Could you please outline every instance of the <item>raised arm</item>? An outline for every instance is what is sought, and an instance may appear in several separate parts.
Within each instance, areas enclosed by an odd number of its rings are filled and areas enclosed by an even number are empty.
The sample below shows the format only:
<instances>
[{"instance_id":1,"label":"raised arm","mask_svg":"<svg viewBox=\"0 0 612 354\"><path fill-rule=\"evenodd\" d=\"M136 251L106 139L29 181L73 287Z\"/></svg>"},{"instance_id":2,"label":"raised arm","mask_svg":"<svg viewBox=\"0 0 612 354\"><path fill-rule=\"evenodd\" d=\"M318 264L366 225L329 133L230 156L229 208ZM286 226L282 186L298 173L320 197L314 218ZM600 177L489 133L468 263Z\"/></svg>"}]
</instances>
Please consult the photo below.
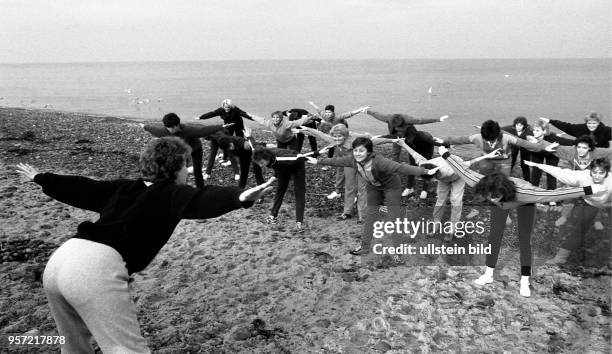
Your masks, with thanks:
<instances>
[{"instance_id":1,"label":"raised arm","mask_svg":"<svg viewBox=\"0 0 612 354\"><path fill-rule=\"evenodd\" d=\"M540 169L554 177L560 182L568 185L577 187L581 185L584 180L584 175L587 175L591 172L587 170L581 171L576 171L568 169L564 169L554 166L543 164L535 163L531 161L525 161L526 164Z\"/></svg>"},{"instance_id":2,"label":"raised arm","mask_svg":"<svg viewBox=\"0 0 612 354\"><path fill-rule=\"evenodd\" d=\"M249 113L246 112L242 110L241 109L236 107L240 116L242 117L253 121L254 120Z\"/></svg>"},{"instance_id":3,"label":"raised arm","mask_svg":"<svg viewBox=\"0 0 612 354\"><path fill-rule=\"evenodd\" d=\"M468 186L473 187L485 176L475 171L471 170L464 165L463 161L459 156L452 155L447 151L442 154L442 156L452 169L465 181Z\"/></svg>"},{"instance_id":4,"label":"raised arm","mask_svg":"<svg viewBox=\"0 0 612 354\"><path fill-rule=\"evenodd\" d=\"M311 128L302 126L299 130L303 133L312 136L321 140L327 143L332 144L335 142L333 138L329 135L322 132L316 129Z\"/></svg>"},{"instance_id":5,"label":"raised arm","mask_svg":"<svg viewBox=\"0 0 612 354\"><path fill-rule=\"evenodd\" d=\"M148 132L152 135L156 137L160 137L172 135L170 133L163 125L159 124L145 124L147 125L142 125L143 129Z\"/></svg>"},{"instance_id":6,"label":"raised arm","mask_svg":"<svg viewBox=\"0 0 612 354\"><path fill-rule=\"evenodd\" d=\"M215 125L211 126L185 126L185 134L191 137L200 138L206 137L224 129L224 125Z\"/></svg>"},{"instance_id":7,"label":"raised arm","mask_svg":"<svg viewBox=\"0 0 612 354\"><path fill-rule=\"evenodd\" d=\"M391 114L384 114L374 111L370 109L367 109L365 113L373 117L378 120L388 123L391 119L393 115Z\"/></svg>"},{"instance_id":8,"label":"raised arm","mask_svg":"<svg viewBox=\"0 0 612 354\"><path fill-rule=\"evenodd\" d=\"M480 134L475 134L477 135L466 136L450 137L438 138L434 138L434 142L435 141L439 144L461 145L464 144L472 144L474 140L474 137L478 136Z\"/></svg>"},{"instance_id":9,"label":"raised arm","mask_svg":"<svg viewBox=\"0 0 612 354\"><path fill-rule=\"evenodd\" d=\"M417 165L419 165L426 162L428 160L409 146L407 145L403 139L400 139L397 143L400 147L406 151L412 156L415 161Z\"/></svg>"},{"instance_id":10,"label":"raised arm","mask_svg":"<svg viewBox=\"0 0 612 354\"><path fill-rule=\"evenodd\" d=\"M207 119L209 119L215 117L220 116L223 110L223 108L219 108L215 110L207 113L202 114L198 119L202 120Z\"/></svg>"},{"instance_id":11,"label":"raised arm","mask_svg":"<svg viewBox=\"0 0 612 354\"><path fill-rule=\"evenodd\" d=\"M267 127L269 127L271 123L271 121L262 117L252 114L249 113L249 114L253 121L257 122L258 123Z\"/></svg>"},{"instance_id":12,"label":"raised arm","mask_svg":"<svg viewBox=\"0 0 612 354\"><path fill-rule=\"evenodd\" d=\"M336 118L341 120L350 118L360 113L366 112L369 107L365 106L352 111L347 112L336 115Z\"/></svg>"}]
</instances>

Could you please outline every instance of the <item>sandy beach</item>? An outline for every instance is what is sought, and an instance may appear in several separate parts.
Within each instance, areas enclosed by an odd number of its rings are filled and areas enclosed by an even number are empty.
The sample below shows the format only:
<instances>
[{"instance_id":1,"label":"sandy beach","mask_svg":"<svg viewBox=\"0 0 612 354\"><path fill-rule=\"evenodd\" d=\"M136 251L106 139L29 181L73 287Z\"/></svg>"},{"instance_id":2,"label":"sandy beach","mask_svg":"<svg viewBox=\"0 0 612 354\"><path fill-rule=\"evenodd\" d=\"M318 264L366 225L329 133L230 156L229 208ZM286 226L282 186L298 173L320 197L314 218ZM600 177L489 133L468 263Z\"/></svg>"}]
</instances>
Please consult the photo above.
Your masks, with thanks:
<instances>
[{"instance_id":1,"label":"sandy beach","mask_svg":"<svg viewBox=\"0 0 612 354\"><path fill-rule=\"evenodd\" d=\"M416 260L400 266L369 263L346 252L357 245L362 228L355 220L336 221L335 216L342 212L342 200L329 201L324 196L333 190L333 170L322 171L320 167L307 166L306 233L293 234L294 216L292 192L288 193L280 213L280 225L264 224L272 200L205 221L182 220L166 245L145 271L133 275L132 288L142 332L155 353L297 353L520 352L610 352L610 279L609 252L585 265L570 264L561 268L542 265L555 251L549 238L560 238L564 230L551 228L559 213L539 211L533 238L534 264L532 298L519 296L519 258L515 224L507 228L495 283L481 288L471 282L480 275L484 257L470 257L469 264L453 265L452 259ZM118 118L39 110L0 108L0 148L2 152L0 181L0 352L46 353L59 351L59 345L8 345L8 335L58 335L42 289L41 274L51 253L74 234L80 221L95 220L97 215L59 203L44 195L38 185L21 181L13 167L18 162L30 163L41 171L82 175L98 179L138 178L138 153L152 137L135 122ZM412 219L430 218L435 198L432 194L427 200L403 198ZM610 249L610 220L604 220L604 231L592 231L588 237L601 249ZM232 170L216 164L210 184L234 185ZM479 219L489 228L487 207L480 207ZM272 142L271 136L255 131L255 138ZM208 142L204 142L204 157L208 156ZM466 204L473 196L466 190ZM580 251L589 258L589 249Z\"/></svg>"}]
</instances>

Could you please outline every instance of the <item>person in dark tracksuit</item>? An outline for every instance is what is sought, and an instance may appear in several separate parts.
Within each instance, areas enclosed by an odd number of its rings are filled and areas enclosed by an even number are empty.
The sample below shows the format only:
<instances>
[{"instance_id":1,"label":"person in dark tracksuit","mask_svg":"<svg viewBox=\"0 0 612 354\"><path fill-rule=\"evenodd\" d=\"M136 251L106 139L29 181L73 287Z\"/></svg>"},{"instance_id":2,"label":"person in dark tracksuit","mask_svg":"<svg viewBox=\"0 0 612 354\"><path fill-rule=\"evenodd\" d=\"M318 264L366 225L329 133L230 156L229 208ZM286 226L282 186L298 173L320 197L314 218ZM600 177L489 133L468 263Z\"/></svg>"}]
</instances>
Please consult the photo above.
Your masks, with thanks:
<instances>
[{"instance_id":1,"label":"person in dark tracksuit","mask_svg":"<svg viewBox=\"0 0 612 354\"><path fill-rule=\"evenodd\" d=\"M204 180L202 172L202 167L203 153L202 144L199 138L207 137L230 126L224 125L206 126L181 124L180 118L174 113L168 113L162 119L163 125L151 124L142 124L143 129L156 137L173 136L179 137L189 145L192 149L191 153L193 166L193 173L197 188L202 188L204 185Z\"/></svg>"},{"instance_id":2,"label":"person in dark tracksuit","mask_svg":"<svg viewBox=\"0 0 612 354\"><path fill-rule=\"evenodd\" d=\"M274 169L278 181L276 191L272 208L266 221L270 224L278 224L277 217L285 194L291 179L293 178L295 199L296 226L295 232L304 232L303 218L304 220L305 198L305 158L300 156L297 152L290 150L274 148L259 148L255 150L253 157L254 162L261 167L266 167Z\"/></svg>"},{"instance_id":3,"label":"person in dark tracksuit","mask_svg":"<svg viewBox=\"0 0 612 354\"><path fill-rule=\"evenodd\" d=\"M251 137L250 130L246 128L244 137L231 136L225 135L219 138L218 141L219 147L226 151L228 151L238 159L240 166L240 174L238 186L243 189L246 186L250 167L252 165L254 175L255 175L257 185L264 183L264 180L262 170L260 166L252 162L252 156L255 147L265 147L265 144L255 143L251 142Z\"/></svg>"}]
</instances>

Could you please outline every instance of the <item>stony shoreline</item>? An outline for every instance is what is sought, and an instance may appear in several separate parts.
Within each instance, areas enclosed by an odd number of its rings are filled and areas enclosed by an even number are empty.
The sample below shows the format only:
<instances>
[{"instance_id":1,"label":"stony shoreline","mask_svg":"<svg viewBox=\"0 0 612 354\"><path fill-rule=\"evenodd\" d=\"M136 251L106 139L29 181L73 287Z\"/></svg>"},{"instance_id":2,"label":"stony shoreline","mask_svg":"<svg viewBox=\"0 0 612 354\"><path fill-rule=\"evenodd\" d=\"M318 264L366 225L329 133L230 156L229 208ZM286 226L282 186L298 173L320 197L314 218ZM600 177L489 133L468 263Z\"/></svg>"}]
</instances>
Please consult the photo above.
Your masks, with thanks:
<instances>
[{"instance_id":1,"label":"stony shoreline","mask_svg":"<svg viewBox=\"0 0 612 354\"><path fill-rule=\"evenodd\" d=\"M518 295L518 260L515 231L510 229L500 261L498 282L481 289L470 282L481 272L479 266L450 266L439 262L429 266L398 266L375 269L364 265L345 251L356 245L362 227L353 221L336 222L334 216L342 211L340 200L329 201L323 196L332 190L333 173L310 166L307 173L308 187L306 219L309 229L302 235L293 235L293 196L288 196L281 212L281 225L272 228L263 223L270 201L205 222L183 221L152 264L134 277L133 292L142 329L153 352L252 353L318 352L323 353L477 351L560 352L610 352L610 267L604 266L542 267L543 258L552 252L545 240L553 232L545 227L555 216L541 212L533 241L536 255L533 298L525 299ZM45 299L40 277L50 253L73 234L79 222L95 218L95 214L64 205L45 196L37 185L20 181L13 167L16 162L28 162L43 171L84 175L101 179L138 177L137 160L141 148L152 138L132 120L73 113L0 107L0 147L3 151L0 194L0 352L58 352L58 346L8 346L8 335L58 335ZM429 218L434 199L407 200L412 218ZM231 170L216 166L212 183L234 185ZM602 234L596 234L609 249L610 220ZM487 213L483 210L481 220L487 221ZM256 137L265 138L264 132L256 132Z\"/></svg>"}]
</instances>

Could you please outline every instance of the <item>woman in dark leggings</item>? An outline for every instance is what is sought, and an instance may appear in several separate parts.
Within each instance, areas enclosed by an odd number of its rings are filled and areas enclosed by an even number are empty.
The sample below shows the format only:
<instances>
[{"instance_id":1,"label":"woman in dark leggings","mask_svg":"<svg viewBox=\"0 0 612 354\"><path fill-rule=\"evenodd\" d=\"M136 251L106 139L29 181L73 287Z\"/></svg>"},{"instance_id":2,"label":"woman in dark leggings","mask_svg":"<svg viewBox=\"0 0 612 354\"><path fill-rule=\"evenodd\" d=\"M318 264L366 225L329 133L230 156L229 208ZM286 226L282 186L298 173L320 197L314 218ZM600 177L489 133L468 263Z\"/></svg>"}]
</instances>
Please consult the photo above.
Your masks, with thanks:
<instances>
[{"instance_id":1,"label":"woman in dark leggings","mask_svg":"<svg viewBox=\"0 0 612 354\"><path fill-rule=\"evenodd\" d=\"M297 152L290 150L274 148L259 148L255 150L253 157L254 162L261 167L268 167L274 169L278 181L276 191L272 208L266 221L270 224L278 224L277 216L290 181L292 178L294 184L295 202L296 224L295 231L300 233L304 231L303 218L304 220L305 198L305 172L304 157L298 156Z\"/></svg>"},{"instance_id":2,"label":"woman in dark leggings","mask_svg":"<svg viewBox=\"0 0 612 354\"><path fill-rule=\"evenodd\" d=\"M476 194L487 199L495 204L491 211L491 228L488 241L491 246L491 253L486 256L486 269L484 274L473 282L479 285L485 285L493 282L493 273L498 257L505 226L505 221L510 209L517 209L518 215L518 228L520 247L521 277L520 286L520 294L528 298L531 293L529 286L529 278L531 274L531 264L532 258L530 241L535 219L535 207L532 203L556 201L576 198L602 191L599 187L591 186L571 188L561 188L554 190L546 190L532 185L522 179L510 177L506 177L503 173L495 172L485 176L467 168L460 157L451 155L445 147L441 146L439 152L449 165L470 187L474 187Z\"/></svg>"}]
</instances>

